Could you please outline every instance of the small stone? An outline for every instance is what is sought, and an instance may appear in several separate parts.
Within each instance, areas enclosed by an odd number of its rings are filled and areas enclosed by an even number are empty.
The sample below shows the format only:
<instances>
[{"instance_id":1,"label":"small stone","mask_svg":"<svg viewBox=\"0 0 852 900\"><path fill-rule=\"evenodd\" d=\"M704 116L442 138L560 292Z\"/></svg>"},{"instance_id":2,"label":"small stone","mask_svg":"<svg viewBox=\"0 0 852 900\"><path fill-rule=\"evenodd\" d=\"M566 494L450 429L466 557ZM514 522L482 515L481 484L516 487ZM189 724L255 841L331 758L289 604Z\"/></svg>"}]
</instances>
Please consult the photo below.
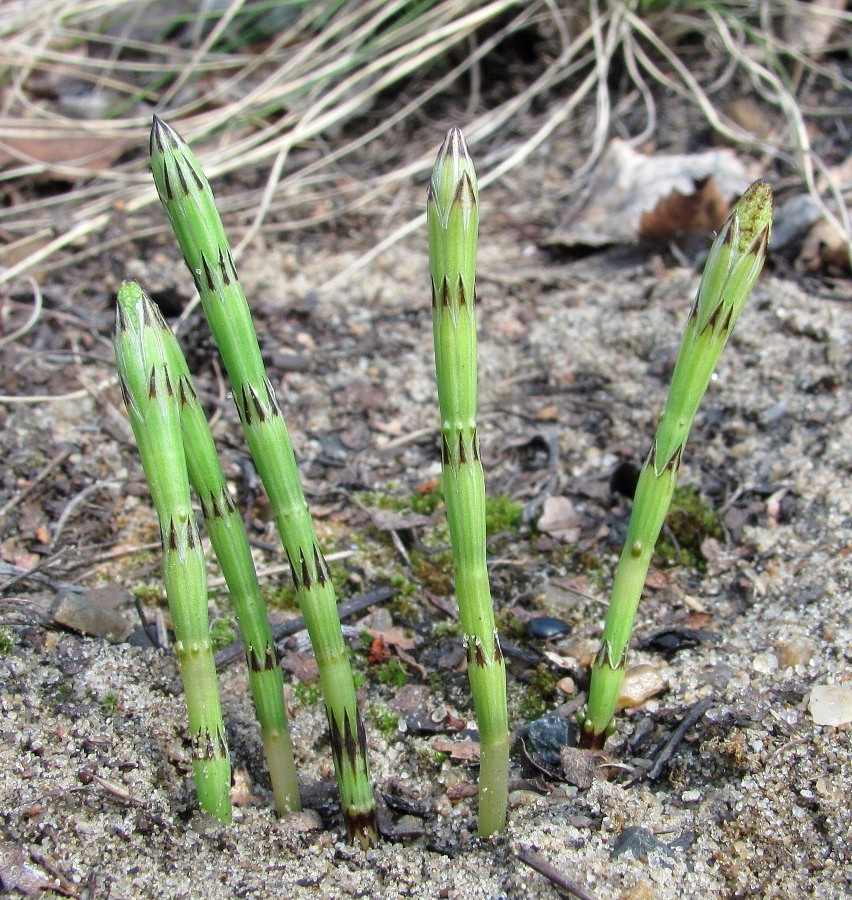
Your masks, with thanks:
<instances>
[{"instance_id":1,"label":"small stone","mask_svg":"<svg viewBox=\"0 0 852 900\"><path fill-rule=\"evenodd\" d=\"M280 373L289 372L305 372L310 370L311 366L311 359L309 355L289 352L279 347L273 347L268 353L271 366L275 371Z\"/></svg>"},{"instance_id":2,"label":"small stone","mask_svg":"<svg viewBox=\"0 0 852 900\"><path fill-rule=\"evenodd\" d=\"M90 667L91 661L87 648L78 639L65 636L55 646L57 653L56 667L67 677L77 675Z\"/></svg>"},{"instance_id":3,"label":"small stone","mask_svg":"<svg viewBox=\"0 0 852 900\"><path fill-rule=\"evenodd\" d=\"M382 632L389 631L393 626L392 616L389 610L383 606L377 606L374 610L358 622L359 627L364 630L372 630Z\"/></svg>"},{"instance_id":4,"label":"small stone","mask_svg":"<svg viewBox=\"0 0 852 900\"><path fill-rule=\"evenodd\" d=\"M778 666L778 657L773 653L767 651L756 655L753 659L752 666L755 671L761 674L770 674L777 670Z\"/></svg>"},{"instance_id":5,"label":"small stone","mask_svg":"<svg viewBox=\"0 0 852 900\"><path fill-rule=\"evenodd\" d=\"M685 790L681 795L681 800L686 803L694 803L699 801L702 795L700 790Z\"/></svg>"},{"instance_id":6,"label":"small stone","mask_svg":"<svg viewBox=\"0 0 852 900\"><path fill-rule=\"evenodd\" d=\"M564 621L560 619L552 617L543 616L530 619L527 624L527 628L531 637L542 640L546 640L567 634L570 629L568 624Z\"/></svg>"},{"instance_id":7,"label":"small stone","mask_svg":"<svg viewBox=\"0 0 852 900\"><path fill-rule=\"evenodd\" d=\"M648 882L643 881L621 891L620 900L654 900L658 896Z\"/></svg>"},{"instance_id":8,"label":"small stone","mask_svg":"<svg viewBox=\"0 0 852 900\"><path fill-rule=\"evenodd\" d=\"M299 812L292 813L283 818L281 822L285 827L295 832L308 832L321 829L324 827L322 819L317 811L310 809L305 809Z\"/></svg>"},{"instance_id":9,"label":"small stone","mask_svg":"<svg viewBox=\"0 0 852 900\"><path fill-rule=\"evenodd\" d=\"M625 461L618 464L612 472L610 477L609 486L611 494L618 494L632 500L634 496L638 483L640 472L640 468L633 463Z\"/></svg>"},{"instance_id":10,"label":"small stone","mask_svg":"<svg viewBox=\"0 0 852 900\"><path fill-rule=\"evenodd\" d=\"M373 525L383 531L404 531L418 528L431 524L432 520L430 516L411 513L398 513L392 510L382 509L372 509L370 514Z\"/></svg>"},{"instance_id":11,"label":"small stone","mask_svg":"<svg viewBox=\"0 0 852 900\"><path fill-rule=\"evenodd\" d=\"M681 650L697 646L706 641L713 640L716 636L711 632L679 625L673 625L656 631L639 641L639 647L659 652L669 657Z\"/></svg>"},{"instance_id":12,"label":"small stone","mask_svg":"<svg viewBox=\"0 0 852 900\"><path fill-rule=\"evenodd\" d=\"M224 827L222 822L211 814L205 811L199 809L194 812L189 822L189 829L194 833L204 838L214 839L220 836Z\"/></svg>"},{"instance_id":13,"label":"small stone","mask_svg":"<svg viewBox=\"0 0 852 900\"><path fill-rule=\"evenodd\" d=\"M557 689L566 695L573 696L576 692L576 685L573 678L566 676L559 680L556 685Z\"/></svg>"},{"instance_id":14,"label":"small stone","mask_svg":"<svg viewBox=\"0 0 852 900\"><path fill-rule=\"evenodd\" d=\"M629 853L638 861L647 863L649 854L657 851L670 855L671 851L666 844L658 840L650 830L640 826L629 826L614 839L610 855L613 859L624 853Z\"/></svg>"},{"instance_id":15,"label":"small stone","mask_svg":"<svg viewBox=\"0 0 852 900\"><path fill-rule=\"evenodd\" d=\"M53 891L54 887L46 875L29 864L29 856L20 845L5 841L0 844L0 886L4 894L8 891L19 891L22 895L27 896L38 894L43 890Z\"/></svg>"},{"instance_id":16,"label":"small stone","mask_svg":"<svg viewBox=\"0 0 852 900\"><path fill-rule=\"evenodd\" d=\"M449 818L454 815L454 810L452 802L447 794L440 794L434 802L434 811L436 816L444 818Z\"/></svg>"},{"instance_id":17,"label":"small stone","mask_svg":"<svg viewBox=\"0 0 852 900\"><path fill-rule=\"evenodd\" d=\"M122 613L101 602L101 596L92 594L77 594L69 592L61 596L53 612L53 622L73 631L90 636L103 638L113 643L122 643L129 635L133 629ZM112 595L105 595L110 597L112 603Z\"/></svg>"},{"instance_id":18,"label":"small stone","mask_svg":"<svg viewBox=\"0 0 852 900\"><path fill-rule=\"evenodd\" d=\"M778 646L778 659L779 665L783 668L807 665L814 653L814 644L808 639L804 637L795 637Z\"/></svg>"},{"instance_id":19,"label":"small stone","mask_svg":"<svg viewBox=\"0 0 852 900\"><path fill-rule=\"evenodd\" d=\"M644 664L632 667L627 670L622 684L617 703L617 709L627 709L638 707L652 697L666 690L669 686L658 669L651 665Z\"/></svg>"},{"instance_id":20,"label":"small stone","mask_svg":"<svg viewBox=\"0 0 852 900\"><path fill-rule=\"evenodd\" d=\"M526 790L514 790L509 793L508 798L508 804L510 809L516 809L524 807L534 806L540 799L539 795L532 791Z\"/></svg>"},{"instance_id":21,"label":"small stone","mask_svg":"<svg viewBox=\"0 0 852 900\"><path fill-rule=\"evenodd\" d=\"M576 659L579 665L585 668L590 666L600 647L600 641L587 638L576 638L565 641L560 641L556 648L564 655Z\"/></svg>"},{"instance_id":22,"label":"small stone","mask_svg":"<svg viewBox=\"0 0 852 900\"><path fill-rule=\"evenodd\" d=\"M385 822L380 825L380 832L386 838L392 840L402 840L408 838L420 837L424 831L424 827L423 820L419 817L409 814L404 814L395 822Z\"/></svg>"},{"instance_id":23,"label":"small stone","mask_svg":"<svg viewBox=\"0 0 852 900\"><path fill-rule=\"evenodd\" d=\"M421 685L405 684L396 691L390 703L391 710L404 716L409 716L422 711L426 714L425 708L428 704L430 693L428 687ZM435 719L436 723L441 719Z\"/></svg>"},{"instance_id":24,"label":"small stone","mask_svg":"<svg viewBox=\"0 0 852 900\"><path fill-rule=\"evenodd\" d=\"M599 764L605 759L604 753L598 753L571 747L564 747L561 752L561 763L564 777L566 782L579 788L585 790L591 787L596 777L600 776Z\"/></svg>"},{"instance_id":25,"label":"small stone","mask_svg":"<svg viewBox=\"0 0 852 900\"><path fill-rule=\"evenodd\" d=\"M707 684L720 690L724 690L732 678L736 677L737 671L729 662L722 661L715 664L706 670L703 677Z\"/></svg>"},{"instance_id":26,"label":"small stone","mask_svg":"<svg viewBox=\"0 0 852 900\"><path fill-rule=\"evenodd\" d=\"M811 691L808 709L815 724L825 726L837 726L852 722L852 685L817 685Z\"/></svg>"},{"instance_id":27,"label":"small stone","mask_svg":"<svg viewBox=\"0 0 852 900\"><path fill-rule=\"evenodd\" d=\"M571 741L571 727L569 721L553 714L549 714L529 724L527 734L534 749L545 763L556 765L560 765L560 753Z\"/></svg>"},{"instance_id":28,"label":"small stone","mask_svg":"<svg viewBox=\"0 0 852 900\"><path fill-rule=\"evenodd\" d=\"M546 534L565 543L575 543L580 537L580 518L569 499L561 496L548 497L544 502L542 514L537 525L539 532Z\"/></svg>"},{"instance_id":29,"label":"small stone","mask_svg":"<svg viewBox=\"0 0 852 900\"><path fill-rule=\"evenodd\" d=\"M590 829L596 826L595 820L585 815L579 814L568 814L565 819L566 824L578 829Z\"/></svg>"},{"instance_id":30,"label":"small stone","mask_svg":"<svg viewBox=\"0 0 852 900\"><path fill-rule=\"evenodd\" d=\"M443 669L458 670L462 665L466 657L466 653L461 641L456 640L449 643L442 652L437 661L438 668Z\"/></svg>"},{"instance_id":31,"label":"small stone","mask_svg":"<svg viewBox=\"0 0 852 900\"><path fill-rule=\"evenodd\" d=\"M762 418L765 424L771 424L787 416L789 412L787 405L782 402L778 402L771 406L762 413Z\"/></svg>"}]
</instances>

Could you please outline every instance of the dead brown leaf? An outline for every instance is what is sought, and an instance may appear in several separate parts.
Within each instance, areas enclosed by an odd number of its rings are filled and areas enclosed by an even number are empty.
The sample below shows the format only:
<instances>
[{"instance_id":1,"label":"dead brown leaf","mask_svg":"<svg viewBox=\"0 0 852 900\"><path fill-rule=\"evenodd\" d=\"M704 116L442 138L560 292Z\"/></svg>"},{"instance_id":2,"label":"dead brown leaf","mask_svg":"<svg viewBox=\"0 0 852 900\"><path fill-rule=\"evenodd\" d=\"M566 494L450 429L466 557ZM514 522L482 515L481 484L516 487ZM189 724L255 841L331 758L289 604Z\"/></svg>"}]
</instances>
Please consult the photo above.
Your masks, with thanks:
<instances>
[{"instance_id":1,"label":"dead brown leaf","mask_svg":"<svg viewBox=\"0 0 852 900\"><path fill-rule=\"evenodd\" d=\"M696 611L690 614L685 620L685 624L689 627L699 629L706 627L712 620L712 617L709 613Z\"/></svg>"},{"instance_id":2,"label":"dead brown leaf","mask_svg":"<svg viewBox=\"0 0 852 900\"><path fill-rule=\"evenodd\" d=\"M825 219L820 219L812 226L803 243L801 251L795 262L795 268L802 273L811 274L827 270L849 271L852 264L845 238L835 226Z\"/></svg>"},{"instance_id":3,"label":"dead brown leaf","mask_svg":"<svg viewBox=\"0 0 852 900\"><path fill-rule=\"evenodd\" d=\"M576 658L557 653L553 651L545 651L544 655L553 665L560 669L568 671L572 671L579 668L579 663Z\"/></svg>"},{"instance_id":4,"label":"dead brown leaf","mask_svg":"<svg viewBox=\"0 0 852 900\"><path fill-rule=\"evenodd\" d=\"M0 168L21 163L43 165L54 178L75 181L80 177L81 171L93 173L108 169L128 147L136 145L135 141L119 137L97 136L89 137L80 133L28 127L23 134L7 134L0 142Z\"/></svg>"},{"instance_id":5,"label":"dead brown leaf","mask_svg":"<svg viewBox=\"0 0 852 900\"><path fill-rule=\"evenodd\" d=\"M454 741L440 737L434 739L431 743L431 748L437 752L449 754L454 759L460 761L467 761L474 762L479 760L480 752L480 746L478 742L466 741Z\"/></svg>"},{"instance_id":6,"label":"dead brown leaf","mask_svg":"<svg viewBox=\"0 0 852 900\"><path fill-rule=\"evenodd\" d=\"M413 638L409 636L403 628L395 626L389 629L382 631L371 629L366 629L367 633L375 639L381 640L388 645L407 650L413 649L415 645Z\"/></svg>"},{"instance_id":7,"label":"dead brown leaf","mask_svg":"<svg viewBox=\"0 0 852 900\"><path fill-rule=\"evenodd\" d=\"M396 645L395 649L398 657L403 662L410 668L417 672L421 678L425 678L427 674L426 668L422 665L401 647Z\"/></svg>"},{"instance_id":8,"label":"dead brown leaf","mask_svg":"<svg viewBox=\"0 0 852 900\"><path fill-rule=\"evenodd\" d=\"M375 527L383 531L395 531L418 528L431 523L430 517L412 513L403 514L387 509L370 509L369 513L372 522Z\"/></svg>"},{"instance_id":9,"label":"dead brown leaf","mask_svg":"<svg viewBox=\"0 0 852 900\"><path fill-rule=\"evenodd\" d=\"M684 195L675 190L667 196L661 198L652 211L643 213L640 221L639 236L644 239L655 240L664 240L675 234L683 232L707 232L714 231L722 225L730 210L729 203L722 197L716 182L712 177L704 181L696 183L694 194Z\"/></svg>"},{"instance_id":10,"label":"dead brown leaf","mask_svg":"<svg viewBox=\"0 0 852 900\"><path fill-rule=\"evenodd\" d=\"M369 650L367 661L369 665L377 665L386 662L391 656L390 650L387 644L381 635L377 635L372 641Z\"/></svg>"},{"instance_id":11,"label":"dead brown leaf","mask_svg":"<svg viewBox=\"0 0 852 900\"><path fill-rule=\"evenodd\" d=\"M740 195L751 182L745 167L732 150L724 148L693 154L659 154L650 156L639 153L624 141L616 139L611 142L601 161L587 199L581 207L571 209L548 243L569 246L599 246L616 243L631 243L640 238L662 239L683 231L708 231L718 228L728 214L730 201Z\"/></svg>"},{"instance_id":12,"label":"dead brown leaf","mask_svg":"<svg viewBox=\"0 0 852 900\"><path fill-rule=\"evenodd\" d=\"M318 676L318 669L315 658L312 653L308 652L304 653L288 652L282 656L281 661L282 668L287 672L294 676L300 681L306 683L315 680Z\"/></svg>"},{"instance_id":13,"label":"dead brown leaf","mask_svg":"<svg viewBox=\"0 0 852 900\"><path fill-rule=\"evenodd\" d=\"M654 567L650 567L645 582L648 587L658 590L663 590L671 587L671 581L667 574L661 570Z\"/></svg>"}]
</instances>

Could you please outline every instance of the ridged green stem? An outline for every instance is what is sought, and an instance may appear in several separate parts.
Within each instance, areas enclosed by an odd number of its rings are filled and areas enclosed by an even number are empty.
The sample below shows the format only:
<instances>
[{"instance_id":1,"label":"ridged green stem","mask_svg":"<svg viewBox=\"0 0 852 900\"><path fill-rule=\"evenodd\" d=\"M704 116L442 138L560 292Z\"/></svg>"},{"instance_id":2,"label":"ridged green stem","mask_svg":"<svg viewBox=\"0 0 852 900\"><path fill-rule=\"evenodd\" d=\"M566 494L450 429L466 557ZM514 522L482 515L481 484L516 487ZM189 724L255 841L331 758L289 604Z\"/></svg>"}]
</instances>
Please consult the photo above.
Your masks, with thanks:
<instances>
[{"instance_id":1,"label":"ridged green stem","mask_svg":"<svg viewBox=\"0 0 852 900\"><path fill-rule=\"evenodd\" d=\"M292 748L283 697L283 679L244 524L230 496L205 414L197 395L181 348L155 305L151 303L150 318L159 326L171 380L177 394L184 451L190 482L200 502L207 532L234 605L245 648L250 685L259 723L277 811L282 814L300 810L301 806Z\"/></svg>"},{"instance_id":2,"label":"ridged green stem","mask_svg":"<svg viewBox=\"0 0 852 900\"><path fill-rule=\"evenodd\" d=\"M265 372L249 308L239 282L225 234L209 184L193 154L176 132L155 116L150 143L152 172L157 189L201 298L202 305L224 363L253 460L268 495L290 566L296 593L317 660L329 724L336 773L347 832L364 847L376 843L375 808L367 763L366 736L358 708L349 660L340 625L332 582L306 503L288 433L271 384Z\"/></svg>"},{"instance_id":3,"label":"ridged green stem","mask_svg":"<svg viewBox=\"0 0 852 900\"><path fill-rule=\"evenodd\" d=\"M602 747L609 733L625 671L629 641L651 558L671 501L681 460L692 423L726 342L763 267L771 226L772 191L767 183L758 181L741 197L713 243L677 359L669 393L652 446L640 473L624 548L618 564L600 648L594 660L587 708L582 718L581 746Z\"/></svg>"},{"instance_id":4,"label":"ridged green stem","mask_svg":"<svg viewBox=\"0 0 852 900\"><path fill-rule=\"evenodd\" d=\"M455 565L455 584L468 662L468 671L480 735L479 835L488 836L505 828L508 786L509 750L505 666L496 629L486 563L485 488L477 428L477 346L475 304L475 272L478 229L478 199L476 175L461 131L455 128L448 133L433 170L427 201L433 319L433 332L442 438L443 488Z\"/></svg>"},{"instance_id":5,"label":"ridged green stem","mask_svg":"<svg viewBox=\"0 0 852 900\"><path fill-rule=\"evenodd\" d=\"M184 685L192 749L192 762L197 793L201 807L224 822L231 821L230 764L220 705L214 659L210 640L207 601L206 565L190 500L189 485L182 441L176 387L169 374L161 330L152 314L152 306L136 283L124 283L119 291L115 340L116 358L122 391L159 521L163 547L163 574L175 638L175 648Z\"/></svg>"}]
</instances>

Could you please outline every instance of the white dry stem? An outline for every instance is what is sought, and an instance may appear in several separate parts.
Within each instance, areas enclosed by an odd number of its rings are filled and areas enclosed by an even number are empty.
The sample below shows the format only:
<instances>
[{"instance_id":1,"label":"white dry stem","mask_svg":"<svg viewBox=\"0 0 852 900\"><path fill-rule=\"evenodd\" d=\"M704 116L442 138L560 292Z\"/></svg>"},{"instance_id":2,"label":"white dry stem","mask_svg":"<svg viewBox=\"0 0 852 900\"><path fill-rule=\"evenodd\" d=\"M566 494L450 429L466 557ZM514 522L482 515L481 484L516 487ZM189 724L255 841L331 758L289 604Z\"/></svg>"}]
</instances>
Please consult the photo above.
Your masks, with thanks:
<instances>
[{"instance_id":1,"label":"white dry stem","mask_svg":"<svg viewBox=\"0 0 852 900\"><path fill-rule=\"evenodd\" d=\"M578 196L613 132L635 146L653 136L658 121L653 89L659 85L697 106L712 128L732 141L783 158L815 198L827 219L849 240L852 230L843 190L811 145L794 89L804 75L844 88L852 84L818 54L843 47L852 15L799 0L757 4L744 0L727 4L677 5L637 14L634 4L604 0L578 4L562 0L437 0L408 18L408 0L371 0L345 5L328 19L325 4L306 4L302 15L257 51L221 52L216 40L234 30L235 16L249 6L247 0L232 0L190 47L130 38L134 17L143 19L148 0L43 0L34 18L30 0L6 0L0 20L1 68L9 76L0 107L0 148L17 159L0 177L11 184L44 173L77 179L67 232L54 231L69 194L18 202L3 220L18 262L0 271L0 283L9 282L39 265L43 272L74 263L105 248L85 246L87 237L106 229L119 202L128 221L155 201L141 158L97 170L84 161L53 163L29 148L87 138L131 148L148 127L151 104L177 122L188 142L201 147L204 169L214 178L240 170L269 168L263 186L229 196L221 211L243 226L240 251L274 218L276 232L301 229L356 210L388 211L403 186L430 170L431 149L402 161L377 158L358 181L340 178L340 166L368 144L381 149L381 139L414 117L430 97L469 84L469 109L476 110L478 69L507 37L535 27L551 37L551 54L513 96L464 123L470 148L488 147L479 182L485 187L520 165L559 129L580 130L588 151L584 166L566 175L566 194ZM778 110L778 138L761 138L723 117L713 97L735 78L749 79L757 96ZM80 82L111 116L86 119L30 96L30 83L61 78ZM373 103L381 92L416 78L422 81L398 106L383 112L373 127L347 140L334 139L344 124ZM817 15L826 36L835 22L838 36L821 49L772 32L778 23ZM698 75L679 39L698 30L708 33L706 74ZM338 277L344 277L423 224L420 216L395 229ZM608 73L623 63L629 85L621 97L612 96ZM103 28L104 16L123 17L122 33L110 33ZM437 60L454 63L447 72L431 77ZM528 136L514 141L497 140L508 130ZM830 110L810 109L808 118L840 114ZM636 133L626 132L626 121L644 123ZM543 113L530 113L535 101L544 98ZM80 53L86 44L98 47L98 53ZM783 65L799 67L789 79Z\"/></svg>"}]
</instances>

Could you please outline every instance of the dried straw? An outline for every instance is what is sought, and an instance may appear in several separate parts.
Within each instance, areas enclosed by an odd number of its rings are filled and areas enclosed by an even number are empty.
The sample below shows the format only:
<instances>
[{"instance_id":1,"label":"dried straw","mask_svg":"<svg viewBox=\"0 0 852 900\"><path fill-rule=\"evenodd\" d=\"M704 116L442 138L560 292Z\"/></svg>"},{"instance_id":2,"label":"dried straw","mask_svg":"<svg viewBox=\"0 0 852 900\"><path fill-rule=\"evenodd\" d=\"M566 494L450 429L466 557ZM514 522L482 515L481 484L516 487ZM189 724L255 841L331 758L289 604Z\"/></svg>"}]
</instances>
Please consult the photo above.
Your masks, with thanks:
<instances>
[{"instance_id":1,"label":"dried straw","mask_svg":"<svg viewBox=\"0 0 852 900\"><path fill-rule=\"evenodd\" d=\"M43 0L35 17L29 0L6 0L0 22L0 186L14 200L4 212L5 268L0 268L0 285L36 269L43 272L74 264L105 247L86 247L87 238L105 231L119 210L124 217L121 241L160 231L141 215L156 199L145 170L144 139L154 110L180 127L213 179L241 172L240 189L223 197L223 210L243 249L260 231L288 232L358 211L376 216L377 245L337 278L341 279L423 223L419 216L389 231L383 221L400 187L429 172L435 134L462 116L470 147L482 161L480 186L486 186L521 164L555 133L574 133L587 149L585 165L566 174L566 195L581 190L613 133L638 145L656 136L660 98L669 90L696 106L714 131L743 148L763 154L816 197L828 219L850 240L847 191L811 143L808 123L843 115L842 109L803 108L798 99L826 87L848 92L850 83L837 60L849 42L851 17L842 4L801 2L703 4L544 0L438 0L413 4L404 0L292 4L293 20L265 37L250 39L249 25L269 4L260 0L235 0L188 23L163 13L182 4L160 0ZM779 113L772 137L756 134L724 116L721 99L746 90ZM534 41L540 61L513 69L513 94L495 90L482 80L482 66L511 54L510 39ZM397 139L431 114L439 117L423 146ZM29 187L34 179L72 182L73 191L35 197ZM264 172L264 182L245 187L246 173ZM806 37L796 21L812 22Z\"/></svg>"}]
</instances>

